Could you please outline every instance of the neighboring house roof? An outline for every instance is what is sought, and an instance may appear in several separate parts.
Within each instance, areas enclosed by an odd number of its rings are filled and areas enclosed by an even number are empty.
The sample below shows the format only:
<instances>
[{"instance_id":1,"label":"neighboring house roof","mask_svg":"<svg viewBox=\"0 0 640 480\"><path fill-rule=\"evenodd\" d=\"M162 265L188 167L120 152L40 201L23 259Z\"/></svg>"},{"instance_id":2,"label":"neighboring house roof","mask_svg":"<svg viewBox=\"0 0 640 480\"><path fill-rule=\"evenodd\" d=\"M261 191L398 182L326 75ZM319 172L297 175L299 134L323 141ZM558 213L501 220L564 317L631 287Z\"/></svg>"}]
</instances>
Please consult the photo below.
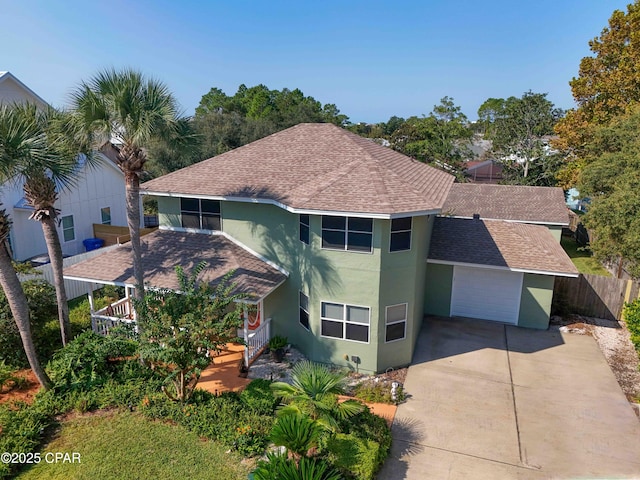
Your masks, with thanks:
<instances>
[{"instance_id":1,"label":"neighboring house roof","mask_svg":"<svg viewBox=\"0 0 640 480\"><path fill-rule=\"evenodd\" d=\"M402 214L438 213L453 181L453 176L331 124L307 124L297 125L244 146L142 184L141 190L148 194L178 196L196 196L229 200L271 203L295 212L321 212L354 213L388 218Z\"/></svg>"},{"instance_id":2,"label":"neighboring house roof","mask_svg":"<svg viewBox=\"0 0 640 480\"><path fill-rule=\"evenodd\" d=\"M48 106L48 103L22 82L16 77L8 71L0 71L0 85L6 82L13 82L20 89L24 91L16 96L12 96L9 100L13 102L18 101L31 101L37 104L41 108ZM0 102L5 99L4 98L0 98Z\"/></svg>"},{"instance_id":3,"label":"neighboring house roof","mask_svg":"<svg viewBox=\"0 0 640 480\"><path fill-rule=\"evenodd\" d=\"M483 161L469 161L465 163L465 174L471 181L481 183L498 183L502 178L502 167L503 166L490 159Z\"/></svg>"},{"instance_id":4,"label":"neighboring house roof","mask_svg":"<svg viewBox=\"0 0 640 480\"><path fill-rule=\"evenodd\" d=\"M442 210L442 215L465 218L471 218L478 213L481 219L495 219L531 223L552 224L565 226L569 224L569 214L565 202L564 192L561 188L551 187L517 186L468 183L457 183L452 186Z\"/></svg>"},{"instance_id":5,"label":"neighboring house roof","mask_svg":"<svg viewBox=\"0 0 640 480\"><path fill-rule=\"evenodd\" d=\"M181 266L187 274L201 261L206 261L209 265L201 274L201 279L216 284L229 272L234 271L229 282L237 284L234 292L250 294L251 301L263 298L280 285L288 277L285 273L221 234L213 235L159 230L141 237L144 278L148 285L153 287L180 290L174 267ZM65 278L111 284L134 286L131 246L131 242L64 269Z\"/></svg>"},{"instance_id":6,"label":"neighboring house roof","mask_svg":"<svg viewBox=\"0 0 640 480\"><path fill-rule=\"evenodd\" d=\"M578 271L564 251L559 243L545 226L493 220L465 219L438 217L435 221L431 241L428 261L432 263L461 264L475 265L519 271L562 276L578 276Z\"/></svg>"}]
</instances>

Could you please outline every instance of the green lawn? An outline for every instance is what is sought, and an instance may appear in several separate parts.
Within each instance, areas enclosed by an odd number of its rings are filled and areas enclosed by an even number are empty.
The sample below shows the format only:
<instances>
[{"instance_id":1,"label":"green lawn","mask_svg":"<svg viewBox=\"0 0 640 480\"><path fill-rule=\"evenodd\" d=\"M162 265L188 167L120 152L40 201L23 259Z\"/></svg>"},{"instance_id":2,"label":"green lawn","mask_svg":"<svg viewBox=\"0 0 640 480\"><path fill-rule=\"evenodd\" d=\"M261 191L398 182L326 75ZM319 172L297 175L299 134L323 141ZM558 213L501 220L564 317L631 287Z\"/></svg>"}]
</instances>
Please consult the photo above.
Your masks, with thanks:
<instances>
[{"instance_id":1,"label":"green lawn","mask_svg":"<svg viewBox=\"0 0 640 480\"><path fill-rule=\"evenodd\" d=\"M250 468L238 454L225 452L226 448L214 442L202 440L195 434L182 427L151 421L138 415L129 413L102 412L96 415L81 417L63 422L60 431L41 453L43 460L48 452L75 453L80 454L80 463L47 463L43 461L15 477L21 480L32 479L44 480L107 479L209 479L214 478L222 480L246 479ZM50 453L49 459L54 458Z\"/></svg>"},{"instance_id":2,"label":"green lawn","mask_svg":"<svg viewBox=\"0 0 640 480\"><path fill-rule=\"evenodd\" d=\"M606 269L604 269L598 261L592 257L590 250L579 250L575 240L569 237L565 237L563 236L560 243L580 273L587 274L593 274L607 276L612 276Z\"/></svg>"}]
</instances>

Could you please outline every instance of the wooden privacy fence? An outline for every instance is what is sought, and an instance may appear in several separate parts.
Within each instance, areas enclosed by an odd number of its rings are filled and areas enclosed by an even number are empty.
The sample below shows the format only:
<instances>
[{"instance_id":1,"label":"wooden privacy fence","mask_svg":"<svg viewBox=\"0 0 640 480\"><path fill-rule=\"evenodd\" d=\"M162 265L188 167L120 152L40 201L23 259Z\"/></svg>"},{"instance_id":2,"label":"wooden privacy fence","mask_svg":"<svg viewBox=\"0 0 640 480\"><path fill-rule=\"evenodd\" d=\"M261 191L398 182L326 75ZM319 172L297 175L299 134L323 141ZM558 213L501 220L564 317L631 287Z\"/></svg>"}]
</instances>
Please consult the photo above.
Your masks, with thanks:
<instances>
[{"instance_id":1,"label":"wooden privacy fence","mask_svg":"<svg viewBox=\"0 0 640 480\"><path fill-rule=\"evenodd\" d=\"M51 284L54 284L52 267L49 263L35 268L41 274L19 274L18 276L21 282L29 280L40 279L45 280ZM65 288L68 299L76 298L88 293L89 283L71 280L65 280ZM116 246L102 248L94 250L88 252L63 259L64 268L101 254L109 250L118 247Z\"/></svg>"},{"instance_id":2,"label":"wooden privacy fence","mask_svg":"<svg viewBox=\"0 0 640 480\"><path fill-rule=\"evenodd\" d=\"M556 277L554 289L554 311L572 313L587 316L612 320L620 320L625 302L630 302L638 298L640 294L640 284L631 280L626 280L590 274L580 274L578 278Z\"/></svg>"}]
</instances>

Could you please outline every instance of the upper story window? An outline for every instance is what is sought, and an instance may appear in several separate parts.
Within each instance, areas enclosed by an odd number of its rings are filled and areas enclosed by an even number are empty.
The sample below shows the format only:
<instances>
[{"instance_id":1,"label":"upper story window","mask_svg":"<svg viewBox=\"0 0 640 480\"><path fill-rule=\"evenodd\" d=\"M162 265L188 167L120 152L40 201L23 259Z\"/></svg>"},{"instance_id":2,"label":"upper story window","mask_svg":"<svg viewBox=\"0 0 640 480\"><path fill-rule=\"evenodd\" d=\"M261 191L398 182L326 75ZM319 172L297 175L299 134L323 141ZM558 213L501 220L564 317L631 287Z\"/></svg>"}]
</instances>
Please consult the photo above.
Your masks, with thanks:
<instances>
[{"instance_id":1,"label":"upper story window","mask_svg":"<svg viewBox=\"0 0 640 480\"><path fill-rule=\"evenodd\" d=\"M370 309L366 307L355 306L328 302L321 302L321 336L350 340L367 343L369 342Z\"/></svg>"},{"instance_id":2,"label":"upper story window","mask_svg":"<svg viewBox=\"0 0 640 480\"><path fill-rule=\"evenodd\" d=\"M403 218L392 219L391 224L390 252L404 251L412 249L411 248L412 217L407 217Z\"/></svg>"},{"instance_id":3,"label":"upper story window","mask_svg":"<svg viewBox=\"0 0 640 480\"><path fill-rule=\"evenodd\" d=\"M63 234L63 238L64 242L67 242L75 240L74 220L72 215L67 216L63 216L61 219Z\"/></svg>"},{"instance_id":4,"label":"upper story window","mask_svg":"<svg viewBox=\"0 0 640 480\"><path fill-rule=\"evenodd\" d=\"M299 214L299 240L304 243L308 245L310 242L310 216L307 214Z\"/></svg>"},{"instance_id":5,"label":"upper story window","mask_svg":"<svg viewBox=\"0 0 640 480\"><path fill-rule=\"evenodd\" d=\"M104 207L102 208L101 209L101 223L105 225L111 225L111 214L110 207Z\"/></svg>"},{"instance_id":6,"label":"upper story window","mask_svg":"<svg viewBox=\"0 0 640 480\"><path fill-rule=\"evenodd\" d=\"M372 252L373 220L369 218L326 216L322 216L322 247L328 249L345 250L363 252Z\"/></svg>"},{"instance_id":7,"label":"upper story window","mask_svg":"<svg viewBox=\"0 0 640 480\"><path fill-rule=\"evenodd\" d=\"M183 228L189 228L205 230L221 230L221 214L220 201L216 200L197 199L189 198L181 198L181 220Z\"/></svg>"}]
</instances>

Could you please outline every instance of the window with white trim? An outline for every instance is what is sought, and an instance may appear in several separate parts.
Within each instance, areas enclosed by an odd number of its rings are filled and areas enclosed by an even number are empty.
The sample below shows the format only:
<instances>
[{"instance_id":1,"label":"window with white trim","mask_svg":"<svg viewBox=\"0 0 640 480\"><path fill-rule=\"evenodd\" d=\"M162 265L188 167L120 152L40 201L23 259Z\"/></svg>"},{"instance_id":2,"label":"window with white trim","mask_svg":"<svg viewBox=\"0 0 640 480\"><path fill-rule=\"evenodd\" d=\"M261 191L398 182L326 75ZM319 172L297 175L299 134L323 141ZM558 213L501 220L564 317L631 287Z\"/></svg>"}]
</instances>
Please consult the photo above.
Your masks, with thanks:
<instances>
[{"instance_id":1,"label":"window with white trim","mask_svg":"<svg viewBox=\"0 0 640 480\"><path fill-rule=\"evenodd\" d=\"M328 249L364 252L371 253L372 247L373 219L369 218L329 216L322 216L322 248Z\"/></svg>"},{"instance_id":2,"label":"window with white trim","mask_svg":"<svg viewBox=\"0 0 640 480\"><path fill-rule=\"evenodd\" d=\"M101 223L105 225L111 225L111 214L110 207L104 207L102 208L101 209Z\"/></svg>"},{"instance_id":3,"label":"window with white trim","mask_svg":"<svg viewBox=\"0 0 640 480\"><path fill-rule=\"evenodd\" d=\"M403 218L391 219L390 252L404 251L412 249L411 248L412 217L407 217Z\"/></svg>"},{"instance_id":4,"label":"window with white trim","mask_svg":"<svg viewBox=\"0 0 640 480\"><path fill-rule=\"evenodd\" d=\"M181 223L183 228L189 228L205 230L221 230L221 210L220 201L214 200L187 198L181 198Z\"/></svg>"},{"instance_id":5,"label":"window with white trim","mask_svg":"<svg viewBox=\"0 0 640 480\"><path fill-rule=\"evenodd\" d=\"M369 341L370 309L367 307L355 306L330 302L321 302L321 336L349 340L366 343L370 342Z\"/></svg>"},{"instance_id":6,"label":"window with white trim","mask_svg":"<svg viewBox=\"0 0 640 480\"><path fill-rule=\"evenodd\" d=\"M310 330L309 321L309 297L301 291L299 293L299 322L306 330Z\"/></svg>"},{"instance_id":7,"label":"window with white trim","mask_svg":"<svg viewBox=\"0 0 640 480\"><path fill-rule=\"evenodd\" d=\"M386 330L385 335L385 341L390 342L404 339L406 336L406 328L408 307L407 303L387 306L385 310L385 326Z\"/></svg>"},{"instance_id":8,"label":"window with white trim","mask_svg":"<svg viewBox=\"0 0 640 480\"><path fill-rule=\"evenodd\" d=\"M304 243L308 245L310 242L310 216L307 214L299 214L299 240Z\"/></svg>"},{"instance_id":9,"label":"window with white trim","mask_svg":"<svg viewBox=\"0 0 640 480\"><path fill-rule=\"evenodd\" d=\"M61 219L63 238L64 242L69 242L75 240L75 234L73 214L68 216L63 216Z\"/></svg>"}]
</instances>

